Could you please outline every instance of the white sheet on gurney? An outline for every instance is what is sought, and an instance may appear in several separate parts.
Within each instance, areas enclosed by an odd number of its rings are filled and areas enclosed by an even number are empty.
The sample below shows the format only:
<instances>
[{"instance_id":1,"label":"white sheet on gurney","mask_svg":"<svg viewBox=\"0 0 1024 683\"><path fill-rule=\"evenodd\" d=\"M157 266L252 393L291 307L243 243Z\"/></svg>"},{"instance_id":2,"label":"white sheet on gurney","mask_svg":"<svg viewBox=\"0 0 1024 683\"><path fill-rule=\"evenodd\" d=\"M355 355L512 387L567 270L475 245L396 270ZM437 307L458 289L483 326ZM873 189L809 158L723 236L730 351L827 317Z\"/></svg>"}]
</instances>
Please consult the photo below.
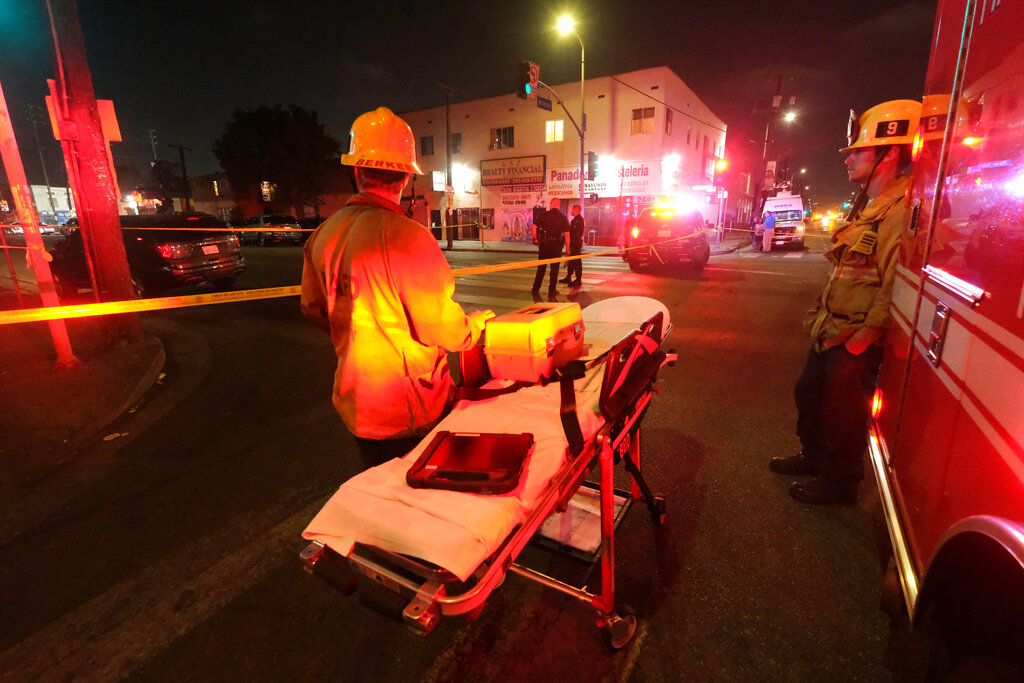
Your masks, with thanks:
<instances>
[{"instance_id":1,"label":"white sheet on gurney","mask_svg":"<svg viewBox=\"0 0 1024 683\"><path fill-rule=\"evenodd\" d=\"M360 473L344 483L303 531L304 539L321 541L341 555L348 555L356 542L415 557L443 567L465 581L528 515L551 479L565 463L566 439L560 422L560 389L557 383L545 387L535 386L483 401L460 403L411 453ZM495 496L408 487L405 474L437 432L443 430L455 432L533 433L536 447L526 463L518 488L510 494ZM596 357L659 310L665 314L663 333L669 324L669 312L661 302L645 297L618 297L597 302L583 310L588 358ZM577 413L585 440L592 439L603 423L598 406L604 364L599 364L575 384Z\"/></svg>"},{"instance_id":2,"label":"white sheet on gurney","mask_svg":"<svg viewBox=\"0 0 1024 683\"><path fill-rule=\"evenodd\" d=\"M512 530L522 522L565 461L566 441L560 419L560 388L556 382L543 387L535 386L482 401L462 402L408 455L367 470L346 481L304 530L303 538L320 541L345 556L357 542L420 558L444 568L464 580L498 548ZM518 487L508 495L485 495L408 487L405 474L440 429L454 432L533 433L536 447L525 465ZM596 434L603 422L597 409L603 368L601 364L576 383L577 413L585 440Z\"/></svg>"}]
</instances>

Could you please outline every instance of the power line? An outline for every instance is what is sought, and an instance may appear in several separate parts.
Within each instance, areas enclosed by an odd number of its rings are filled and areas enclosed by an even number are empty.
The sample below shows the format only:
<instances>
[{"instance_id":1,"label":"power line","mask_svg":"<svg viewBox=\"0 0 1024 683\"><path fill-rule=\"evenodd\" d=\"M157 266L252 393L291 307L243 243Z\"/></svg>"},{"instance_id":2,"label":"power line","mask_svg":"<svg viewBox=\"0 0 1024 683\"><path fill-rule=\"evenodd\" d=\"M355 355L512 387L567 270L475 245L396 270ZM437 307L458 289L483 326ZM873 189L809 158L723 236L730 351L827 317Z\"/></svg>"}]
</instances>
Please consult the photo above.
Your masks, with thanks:
<instances>
[{"instance_id":1,"label":"power line","mask_svg":"<svg viewBox=\"0 0 1024 683\"><path fill-rule=\"evenodd\" d=\"M692 115L652 96L650 94L639 89L634 86L619 79L614 76L608 76L611 80L615 81L660 104L671 110L724 133L726 129Z\"/></svg>"}]
</instances>

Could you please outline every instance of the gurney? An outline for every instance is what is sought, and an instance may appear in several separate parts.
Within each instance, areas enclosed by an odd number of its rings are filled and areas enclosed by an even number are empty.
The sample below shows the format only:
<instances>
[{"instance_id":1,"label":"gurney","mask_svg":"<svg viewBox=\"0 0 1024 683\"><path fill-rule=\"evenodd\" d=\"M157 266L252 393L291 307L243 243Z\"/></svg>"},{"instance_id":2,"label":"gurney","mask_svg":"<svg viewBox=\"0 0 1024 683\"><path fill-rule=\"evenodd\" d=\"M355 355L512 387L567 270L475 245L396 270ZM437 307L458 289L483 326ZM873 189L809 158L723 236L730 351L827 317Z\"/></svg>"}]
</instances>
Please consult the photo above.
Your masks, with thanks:
<instances>
[{"instance_id":1,"label":"gurney","mask_svg":"<svg viewBox=\"0 0 1024 683\"><path fill-rule=\"evenodd\" d=\"M581 314L586 330L585 354L536 384L505 392L499 386L490 398L485 392L498 382L483 386L483 400L462 400L410 454L362 472L343 484L302 533L310 542L299 555L309 571L345 593L351 591L353 571L359 578L360 602L402 621L419 635L429 632L442 616L461 615L474 619L510 571L592 605L614 648L621 648L633 637L638 621L632 610L615 602L615 546L616 510L635 500L643 501L656 525L665 518L665 499L652 493L640 471L640 426L654 392L659 368L676 360L675 352L661 348L671 329L667 308L646 297L620 297L592 304ZM517 434L528 428L535 442L516 488L503 496L410 487L406 480L411 468L441 433L494 432ZM594 593L543 574L515 561L547 519L564 512L583 486L595 487L600 509L600 591ZM631 492L616 492L613 467L621 462L631 477ZM596 485L586 480L596 467L598 474Z\"/></svg>"}]
</instances>

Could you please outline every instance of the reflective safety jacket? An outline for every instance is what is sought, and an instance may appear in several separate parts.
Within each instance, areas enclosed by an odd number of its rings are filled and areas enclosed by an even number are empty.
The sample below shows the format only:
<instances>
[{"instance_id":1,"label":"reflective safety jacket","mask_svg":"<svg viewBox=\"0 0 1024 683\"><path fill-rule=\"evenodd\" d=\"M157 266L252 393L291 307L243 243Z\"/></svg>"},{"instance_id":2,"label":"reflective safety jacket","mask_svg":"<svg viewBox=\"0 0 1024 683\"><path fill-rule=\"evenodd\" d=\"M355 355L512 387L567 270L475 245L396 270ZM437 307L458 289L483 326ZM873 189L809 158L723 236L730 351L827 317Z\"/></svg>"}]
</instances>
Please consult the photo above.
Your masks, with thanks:
<instances>
[{"instance_id":1,"label":"reflective safety jacket","mask_svg":"<svg viewBox=\"0 0 1024 683\"><path fill-rule=\"evenodd\" d=\"M905 196L910 176L902 176L897 178L875 198L870 201L851 222L839 228L832 237L833 246L825 255L832 264L831 271L814 307L807 312L804 325L819 351L841 341L861 327L888 328L890 321L890 306L896 269L899 258L901 236L910 214ZM869 250L864 246L873 239L867 232L873 232L878 236ZM884 333L875 343L881 345L884 341Z\"/></svg>"},{"instance_id":2,"label":"reflective safety jacket","mask_svg":"<svg viewBox=\"0 0 1024 683\"><path fill-rule=\"evenodd\" d=\"M301 308L305 316L330 332L338 359L333 388L333 403L353 435L373 439L398 438L420 434L433 425L441 415L453 389L445 352L469 349L479 336L459 304L452 300L454 281L448 264L429 230L407 218L397 205L374 194L359 193L320 226L305 244L301 300Z\"/></svg>"}]
</instances>

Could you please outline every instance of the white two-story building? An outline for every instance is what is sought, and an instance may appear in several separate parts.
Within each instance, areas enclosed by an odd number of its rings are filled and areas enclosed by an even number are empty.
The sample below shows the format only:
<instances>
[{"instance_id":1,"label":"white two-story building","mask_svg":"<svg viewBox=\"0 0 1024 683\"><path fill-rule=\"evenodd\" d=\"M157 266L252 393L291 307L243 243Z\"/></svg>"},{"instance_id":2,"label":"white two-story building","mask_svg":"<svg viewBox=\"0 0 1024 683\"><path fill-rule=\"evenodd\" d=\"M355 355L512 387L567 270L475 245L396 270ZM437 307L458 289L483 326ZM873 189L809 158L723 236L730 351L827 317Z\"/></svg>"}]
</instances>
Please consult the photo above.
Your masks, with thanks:
<instances>
[{"instance_id":1,"label":"white two-story building","mask_svg":"<svg viewBox=\"0 0 1024 683\"><path fill-rule=\"evenodd\" d=\"M585 150L597 154L597 179L585 182L583 206L590 240L599 244L615 244L624 227L643 207L665 198L695 203L708 220L715 222L719 205L709 192L715 161L725 153L726 126L669 67L659 67L585 81ZM580 202L580 137L558 99L578 123L580 110L580 85L579 81L540 88L537 100L522 99L513 94L451 104L450 111L453 187L451 223L463 226L481 223L480 239L489 241L529 241L534 209L546 209L550 197L563 197L563 211ZM412 128L418 142L418 160L426 175L415 182L416 217L432 225L442 225L449 199L445 192L445 144L446 110L443 106L400 113ZM459 228L458 237L478 237L474 228ZM414 197L407 188L407 201Z\"/></svg>"}]
</instances>

